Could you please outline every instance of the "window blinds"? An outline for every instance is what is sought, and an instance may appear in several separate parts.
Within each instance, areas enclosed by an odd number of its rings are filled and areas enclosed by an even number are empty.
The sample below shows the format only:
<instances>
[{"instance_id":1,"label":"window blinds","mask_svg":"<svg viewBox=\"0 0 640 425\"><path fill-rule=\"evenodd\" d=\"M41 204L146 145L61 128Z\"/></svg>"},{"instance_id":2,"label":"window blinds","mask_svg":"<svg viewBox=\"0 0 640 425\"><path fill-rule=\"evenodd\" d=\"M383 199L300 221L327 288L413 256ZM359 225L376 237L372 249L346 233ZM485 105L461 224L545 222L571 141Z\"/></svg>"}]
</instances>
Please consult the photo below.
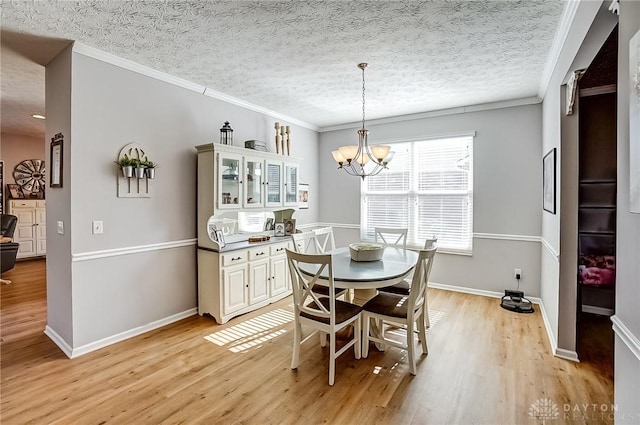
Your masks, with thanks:
<instances>
[{"instance_id":1,"label":"window blinds","mask_svg":"<svg viewBox=\"0 0 640 425\"><path fill-rule=\"evenodd\" d=\"M463 136L393 144L392 148L396 153L388 169L375 176L366 178L361 187L362 200L361 205L361 239L366 240L374 240L374 227L408 227L408 246L423 247L425 239L433 235L437 236L439 249L443 251L471 253L473 230L473 136Z\"/></svg>"}]
</instances>

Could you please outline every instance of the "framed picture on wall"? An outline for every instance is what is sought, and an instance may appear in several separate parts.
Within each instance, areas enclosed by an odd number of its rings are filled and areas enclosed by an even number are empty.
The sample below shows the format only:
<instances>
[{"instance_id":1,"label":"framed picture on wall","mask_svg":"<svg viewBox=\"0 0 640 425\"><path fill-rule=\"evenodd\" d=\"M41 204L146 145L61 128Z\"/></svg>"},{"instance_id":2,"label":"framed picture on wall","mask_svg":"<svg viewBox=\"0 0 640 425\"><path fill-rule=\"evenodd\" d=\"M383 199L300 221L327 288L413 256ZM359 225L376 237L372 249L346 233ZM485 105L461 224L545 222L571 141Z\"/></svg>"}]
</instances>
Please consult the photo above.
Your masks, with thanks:
<instances>
[{"instance_id":1,"label":"framed picture on wall","mask_svg":"<svg viewBox=\"0 0 640 425\"><path fill-rule=\"evenodd\" d=\"M630 197L630 213L640 213L640 30L630 39L629 50L629 72L630 83L629 90L629 135L630 153L629 157Z\"/></svg>"},{"instance_id":2,"label":"framed picture on wall","mask_svg":"<svg viewBox=\"0 0 640 425\"><path fill-rule=\"evenodd\" d=\"M61 188L63 185L62 175L63 169L63 137L62 133L58 133L52 139L50 149L50 162L51 166L50 181L50 188Z\"/></svg>"},{"instance_id":3,"label":"framed picture on wall","mask_svg":"<svg viewBox=\"0 0 640 425\"><path fill-rule=\"evenodd\" d=\"M302 183L298 185L298 205L300 209L308 209L309 207L308 201L309 193L309 185L307 184L302 184Z\"/></svg>"},{"instance_id":4,"label":"framed picture on wall","mask_svg":"<svg viewBox=\"0 0 640 425\"><path fill-rule=\"evenodd\" d=\"M543 158L543 209L548 212L555 214L556 212L556 197L555 193L556 181L556 148L552 148Z\"/></svg>"}]
</instances>

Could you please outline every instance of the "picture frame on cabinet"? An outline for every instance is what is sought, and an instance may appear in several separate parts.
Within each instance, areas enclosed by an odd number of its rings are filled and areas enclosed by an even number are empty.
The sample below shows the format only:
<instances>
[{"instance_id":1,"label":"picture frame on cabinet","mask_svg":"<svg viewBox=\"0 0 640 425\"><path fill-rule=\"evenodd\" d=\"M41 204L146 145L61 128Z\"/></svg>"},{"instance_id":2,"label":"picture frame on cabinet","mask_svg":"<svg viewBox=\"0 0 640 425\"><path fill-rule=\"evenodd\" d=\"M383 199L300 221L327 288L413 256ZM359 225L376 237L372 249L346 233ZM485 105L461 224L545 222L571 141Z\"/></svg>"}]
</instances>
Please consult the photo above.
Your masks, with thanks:
<instances>
[{"instance_id":1,"label":"picture frame on cabinet","mask_svg":"<svg viewBox=\"0 0 640 425\"><path fill-rule=\"evenodd\" d=\"M277 222L275 223L274 232L274 236L285 236L285 224L282 222Z\"/></svg>"},{"instance_id":2,"label":"picture frame on cabinet","mask_svg":"<svg viewBox=\"0 0 640 425\"><path fill-rule=\"evenodd\" d=\"M285 236L289 236L295 233L296 233L296 220L294 219L288 219L284 221L285 231Z\"/></svg>"},{"instance_id":3,"label":"picture frame on cabinet","mask_svg":"<svg viewBox=\"0 0 640 425\"><path fill-rule=\"evenodd\" d=\"M21 187L17 184L7 184L7 190L9 194L9 198L14 199L24 199L25 197Z\"/></svg>"},{"instance_id":4,"label":"picture frame on cabinet","mask_svg":"<svg viewBox=\"0 0 640 425\"><path fill-rule=\"evenodd\" d=\"M309 184L305 184L301 183L298 186L298 205L300 209L308 209L309 207L308 201L309 195Z\"/></svg>"},{"instance_id":5,"label":"picture frame on cabinet","mask_svg":"<svg viewBox=\"0 0 640 425\"><path fill-rule=\"evenodd\" d=\"M543 209L552 214L556 214L556 196L555 192L556 182L556 148L552 148L543 158Z\"/></svg>"}]
</instances>

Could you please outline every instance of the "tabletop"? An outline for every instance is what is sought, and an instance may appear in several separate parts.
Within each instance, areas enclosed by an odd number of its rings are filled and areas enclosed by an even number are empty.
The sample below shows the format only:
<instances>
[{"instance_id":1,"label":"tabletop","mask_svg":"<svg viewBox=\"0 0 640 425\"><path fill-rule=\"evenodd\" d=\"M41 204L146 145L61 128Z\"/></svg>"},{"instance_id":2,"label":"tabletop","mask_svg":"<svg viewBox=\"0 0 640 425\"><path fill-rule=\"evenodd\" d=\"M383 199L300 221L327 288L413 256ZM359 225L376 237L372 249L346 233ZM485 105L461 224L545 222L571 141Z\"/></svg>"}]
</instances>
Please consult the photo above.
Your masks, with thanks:
<instances>
[{"instance_id":1,"label":"tabletop","mask_svg":"<svg viewBox=\"0 0 640 425\"><path fill-rule=\"evenodd\" d=\"M418 257L416 252L400 248L386 247L381 260L369 262L357 262L351 260L349 248L343 247L327 252L332 254L334 282L335 287L355 289L370 289L383 287L399 282L415 267ZM313 274L317 271L318 267L313 265L300 264L300 270L306 273ZM325 269L321 276L327 277L329 270Z\"/></svg>"}]
</instances>

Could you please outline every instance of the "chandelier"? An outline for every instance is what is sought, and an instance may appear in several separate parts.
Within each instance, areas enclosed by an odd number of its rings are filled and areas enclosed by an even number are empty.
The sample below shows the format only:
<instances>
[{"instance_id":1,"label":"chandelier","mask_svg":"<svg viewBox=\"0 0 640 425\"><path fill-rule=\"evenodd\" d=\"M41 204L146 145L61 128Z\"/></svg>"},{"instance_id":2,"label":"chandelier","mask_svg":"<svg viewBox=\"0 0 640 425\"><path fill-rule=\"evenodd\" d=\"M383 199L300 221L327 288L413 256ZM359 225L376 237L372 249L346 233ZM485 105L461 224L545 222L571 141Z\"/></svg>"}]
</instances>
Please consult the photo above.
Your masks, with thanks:
<instances>
[{"instance_id":1,"label":"chandelier","mask_svg":"<svg viewBox=\"0 0 640 425\"><path fill-rule=\"evenodd\" d=\"M387 145L368 145L368 135L369 131L365 128L365 81L364 72L368 65L367 63L361 63L357 65L362 71L362 128L358 130L359 140L357 145L343 146L332 152L333 158L339 165L338 169L343 169L350 175L358 176L363 179L367 176L373 176L378 174L387 167L394 154Z\"/></svg>"}]
</instances>

